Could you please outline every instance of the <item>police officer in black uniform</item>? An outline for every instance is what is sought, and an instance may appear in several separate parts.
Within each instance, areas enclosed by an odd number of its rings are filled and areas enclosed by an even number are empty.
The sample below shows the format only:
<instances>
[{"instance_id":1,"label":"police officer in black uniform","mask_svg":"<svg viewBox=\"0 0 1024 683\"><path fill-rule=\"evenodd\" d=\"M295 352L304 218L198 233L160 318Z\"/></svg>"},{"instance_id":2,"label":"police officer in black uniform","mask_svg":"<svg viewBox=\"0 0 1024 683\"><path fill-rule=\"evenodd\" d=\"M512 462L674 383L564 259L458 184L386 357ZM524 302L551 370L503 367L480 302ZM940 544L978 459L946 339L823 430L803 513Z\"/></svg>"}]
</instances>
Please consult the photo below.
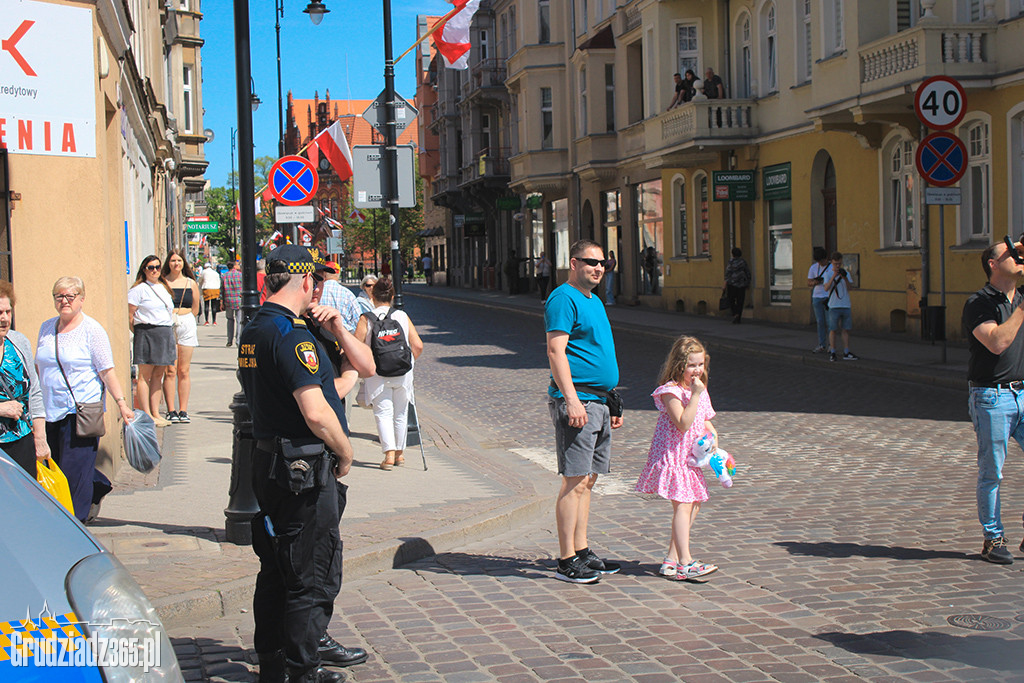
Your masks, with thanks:
<instances>
[{"instance_id":1,"label":"police officer in black uniform","mask_svg":"<svg viewBox=\"0 0 1024 683\"><path fill-rule=\"evenodd\" d=\"M308 309L323 272L332 270L315 259L308 248L288 244L273 251L268 258L265 288L269 297L241 334L238 359L242 386L251 412L255 442L253 484L260 510L253 520L253 546L261 565L254 594L255 646L260 663L260 681L336 682L345 680L345 674L321 666L346 666L366 660L365 650L342 648L325 634L341 584L342 546L338 528L345 501L345 485L337 480L349 472L353 452L346 434L343 409L334 385L334 375L325 351L309 331L300 315Z\"/></svg>"}]
</instances>

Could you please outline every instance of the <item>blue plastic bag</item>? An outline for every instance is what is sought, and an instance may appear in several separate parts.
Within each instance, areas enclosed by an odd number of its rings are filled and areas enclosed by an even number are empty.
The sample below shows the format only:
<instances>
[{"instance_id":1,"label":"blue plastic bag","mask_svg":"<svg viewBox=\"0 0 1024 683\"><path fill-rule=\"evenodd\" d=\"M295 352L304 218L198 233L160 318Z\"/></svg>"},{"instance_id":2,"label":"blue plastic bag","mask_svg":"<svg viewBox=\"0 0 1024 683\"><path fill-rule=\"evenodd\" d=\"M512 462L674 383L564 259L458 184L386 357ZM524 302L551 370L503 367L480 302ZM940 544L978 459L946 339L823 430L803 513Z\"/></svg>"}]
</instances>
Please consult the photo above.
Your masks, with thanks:
<instances>
[{"instance_id":1,"label":"blue plastic bag","mask_svg":"<svg viewBox=\"0 0 1024 683\"><path fill-rule=\"evenodd\" d=\"M141 410L136 410L133 420L123 424L123 437L125 450L128 462L136 470L142 473L147 473L153 470L159 462L161 457L155 424L150 416Z\"/></svg>"}]
</instances>

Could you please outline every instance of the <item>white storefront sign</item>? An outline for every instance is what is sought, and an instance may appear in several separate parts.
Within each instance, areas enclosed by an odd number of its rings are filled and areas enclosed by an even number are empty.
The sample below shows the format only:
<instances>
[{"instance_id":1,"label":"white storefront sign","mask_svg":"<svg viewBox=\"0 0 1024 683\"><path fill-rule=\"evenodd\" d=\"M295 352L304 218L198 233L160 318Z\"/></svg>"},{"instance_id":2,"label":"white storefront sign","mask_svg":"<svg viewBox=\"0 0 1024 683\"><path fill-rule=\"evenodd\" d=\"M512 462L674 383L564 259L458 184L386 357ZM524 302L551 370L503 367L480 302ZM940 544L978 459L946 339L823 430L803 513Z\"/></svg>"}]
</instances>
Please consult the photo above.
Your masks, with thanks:
<instances>
[{"instance_id":1,"label":"white storefront sign","mask_svg":"<svg viewBox=\"0 0 1024 683\"><path fill-rule=\"evenodd\" d=\"M0 146L15 154L96 157L96 74L94 63L92 10L30 0L0 0Z\"/></svg>"}]
</instances>

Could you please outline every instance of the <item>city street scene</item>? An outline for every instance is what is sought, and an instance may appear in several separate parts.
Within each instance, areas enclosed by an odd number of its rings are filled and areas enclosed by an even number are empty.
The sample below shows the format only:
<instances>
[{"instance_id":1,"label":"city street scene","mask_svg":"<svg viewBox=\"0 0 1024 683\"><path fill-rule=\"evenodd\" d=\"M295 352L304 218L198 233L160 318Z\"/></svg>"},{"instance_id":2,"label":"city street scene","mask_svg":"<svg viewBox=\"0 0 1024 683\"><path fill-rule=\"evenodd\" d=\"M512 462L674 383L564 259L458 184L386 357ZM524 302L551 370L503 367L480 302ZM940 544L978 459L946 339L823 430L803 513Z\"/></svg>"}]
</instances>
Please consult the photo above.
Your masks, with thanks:
<instances>
[{"instance_id":1,"label":"city street scene","mask_svg":"<svg viewBox=\"0 0 1024 683\"><path fill-rule=\"evenodd\" d=\"M539 681L1024 681L1024 50L1022 0L379 0L168 0L0 0L0 503L13 521L1 535L0 680L121 681L500 683Z\"/></svg>"}]
</instances>

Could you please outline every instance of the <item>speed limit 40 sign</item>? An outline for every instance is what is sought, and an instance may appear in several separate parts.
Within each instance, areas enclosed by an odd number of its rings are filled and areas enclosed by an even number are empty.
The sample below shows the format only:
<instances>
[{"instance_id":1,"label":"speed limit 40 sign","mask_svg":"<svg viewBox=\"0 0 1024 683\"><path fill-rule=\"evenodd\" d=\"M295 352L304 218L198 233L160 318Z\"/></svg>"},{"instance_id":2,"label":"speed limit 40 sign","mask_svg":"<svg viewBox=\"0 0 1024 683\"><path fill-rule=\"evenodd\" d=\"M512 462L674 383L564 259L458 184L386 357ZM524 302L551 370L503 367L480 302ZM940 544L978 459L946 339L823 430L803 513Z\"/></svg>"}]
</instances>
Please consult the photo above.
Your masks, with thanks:
<instances>
[{"instance_id":1,"label":"speed limit 40 sign","mask_svg":"<svg viewBox=\"0 0 1024 683\"><path fill-rule=\"evenodd\" d=\"M966 94L962 86L956 80L946 76L936 76L927 79L918 87L915 97L915 108L918 119L929 128L937 130L945 130L954 127L960 123L966 112Z\"/></svg>"}]
</instances>

